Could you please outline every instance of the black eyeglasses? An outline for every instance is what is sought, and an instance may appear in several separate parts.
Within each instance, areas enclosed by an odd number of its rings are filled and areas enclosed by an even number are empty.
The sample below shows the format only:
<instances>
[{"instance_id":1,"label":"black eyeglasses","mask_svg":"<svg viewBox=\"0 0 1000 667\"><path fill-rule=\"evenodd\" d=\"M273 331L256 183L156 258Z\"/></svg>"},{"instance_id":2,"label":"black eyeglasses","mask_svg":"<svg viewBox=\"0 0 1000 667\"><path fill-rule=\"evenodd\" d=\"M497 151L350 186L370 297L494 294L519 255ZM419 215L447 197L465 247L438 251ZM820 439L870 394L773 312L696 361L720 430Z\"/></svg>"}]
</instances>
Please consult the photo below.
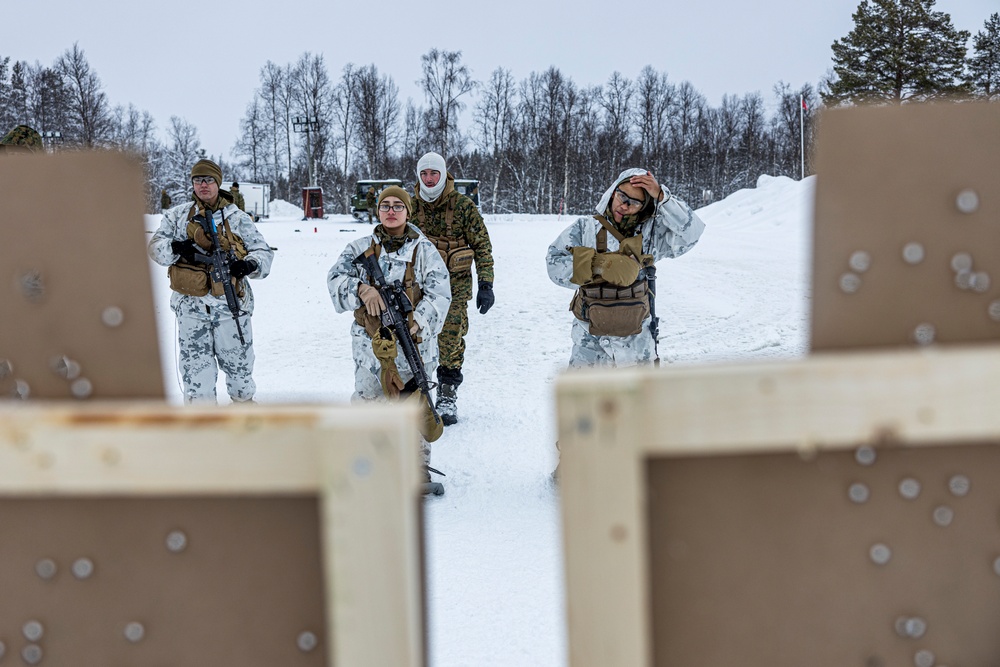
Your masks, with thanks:
<instances>
[{"instance_id":1,"label":"black eyeglasses","mask_svg":"<svg viewBox=\"0 0 1000 667\"><path fill-rule=\"evenodd\" d=\"M402 212L406 208L404 204L396 204L392 205L383 203L378 205L378 210L382 212L387 212L391 210L397 213Z\"/></svg>"},{"instance_id":2,"label":"black eyeglasses","mask_svg":"<svg viewBox=\"0 0 1000 667\"><path fill-rule=\"evenodd\" d=\"M631 208L641 207L645 200L636 199L627 195L621 190L616 187L615 193L622 205Z\"/></svg>"},{"instance_id":3,"label":"black eyeglasses","mask_svg":"<svg viewBox=\"0 0 1000 667\"><path fill-rule=\"evenodd\" d=\"M216 182L215 178L210 176L196 176L191 179L194 184L211 184Z\"/></svg>"}]
</instances>

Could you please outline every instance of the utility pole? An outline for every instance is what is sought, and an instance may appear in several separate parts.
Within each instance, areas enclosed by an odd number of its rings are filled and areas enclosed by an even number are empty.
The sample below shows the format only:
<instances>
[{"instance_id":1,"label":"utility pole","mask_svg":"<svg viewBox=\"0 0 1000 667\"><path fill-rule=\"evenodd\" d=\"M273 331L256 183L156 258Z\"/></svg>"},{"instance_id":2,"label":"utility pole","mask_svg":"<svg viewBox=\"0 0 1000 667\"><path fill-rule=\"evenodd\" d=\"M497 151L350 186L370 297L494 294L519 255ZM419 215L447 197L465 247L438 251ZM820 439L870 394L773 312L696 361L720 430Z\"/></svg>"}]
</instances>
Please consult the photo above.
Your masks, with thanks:
<instances>
[{"instance_id":1,"label":"utility pole","mask_svg":"<svg viewBox=\"0 0 1000 667\"><path fill-rule=\"evenodd\" d=\"M53 143L60 143L63 141L63 137L60 131L43 131L39 133L43 143L43 147L46 148L51 149Z\"/></svg>"},{"instance_id":2,"label":"utility pole","mask_svg":"<svg viewBox=\"0 0 1000 667\"><path fill-rule=\"evenodd\" d=\"M806 104L804 100L804 96L800 95L800 153L801 159L800 176L800 180L804 179L804 167L805 163L804 154L804 111L806 108Z\"/></svg>"},{"instance_id":3,"label":"utility pole","mask_svg":"<svg viewBox=\"0 0 1000 667\"><path fill-rule=\"evenodd\" d=\"M306 136L307 168L308 166L309 186L311 187L315 185L315 172L312 155L311 144L311 132L318 129L318 120L315 116L311 117L307 116L297 116L293 118L293 131L296 133L304 133Z\"/></svg>"}]
</instances>

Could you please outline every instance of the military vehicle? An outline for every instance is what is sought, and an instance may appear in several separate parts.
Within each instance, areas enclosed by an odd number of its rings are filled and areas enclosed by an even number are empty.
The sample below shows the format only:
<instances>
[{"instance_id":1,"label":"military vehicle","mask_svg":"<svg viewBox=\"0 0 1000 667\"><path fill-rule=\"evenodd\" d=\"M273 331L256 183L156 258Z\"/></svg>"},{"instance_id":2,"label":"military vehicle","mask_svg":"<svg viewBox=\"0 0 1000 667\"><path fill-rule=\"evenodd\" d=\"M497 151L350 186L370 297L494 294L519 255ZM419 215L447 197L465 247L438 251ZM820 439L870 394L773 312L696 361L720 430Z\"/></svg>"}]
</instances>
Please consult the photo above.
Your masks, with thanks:
<instances>
[{"instance_id":1,"label":"military vehicle","mask_svg":"<svg viewBox=\"0 0 1000 667\"><path fill-rule=\"evenodd\" d=\"M384 188L393 185L402 186L402 182L397 179L367 179L357 181L356 186L351 198L350 212L354 218L360 221L369 221L368 210L367 195L369 188L374 188L376 198ZM378 221L377 211L371 211L371 221L374 223Z\"/></svg>"},{"instance_id":2,"label":"military vehicle","mask_svg":"<svg viewBox=\"0 0 1000 667\"><path fill-rule=\"evenodd\" d=\"M460 179L456 178L454 181L454 187L459 193L467 196L473 201L478 208L480 207L479 188L479 181L474 179Z\"/></svg>"}]
</instances>

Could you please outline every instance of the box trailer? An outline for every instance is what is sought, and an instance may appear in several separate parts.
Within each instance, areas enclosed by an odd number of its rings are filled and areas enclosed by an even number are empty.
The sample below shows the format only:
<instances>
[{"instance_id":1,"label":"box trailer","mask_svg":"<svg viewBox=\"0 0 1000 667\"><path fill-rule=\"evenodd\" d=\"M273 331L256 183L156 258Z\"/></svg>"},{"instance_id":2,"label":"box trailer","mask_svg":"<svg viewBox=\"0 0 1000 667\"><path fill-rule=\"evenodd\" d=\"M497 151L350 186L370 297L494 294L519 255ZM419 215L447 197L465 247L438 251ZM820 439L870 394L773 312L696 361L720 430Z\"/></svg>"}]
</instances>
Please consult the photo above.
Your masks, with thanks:
<instances>
[{"instance_id":1,"label":"box trailer","mask_svg":"<svg viewBox=\"0 0 1000 667\"><path fill-rule=\"evenodd\" d=\"M267 184L238 181L240 193L243 195L245 203L245 211L251 215L256 223L261 218L269 218L269 204L271 199L270 192L270 185ZM232 181L226 184L231 190Z\"/></svg>"}]
</instances>

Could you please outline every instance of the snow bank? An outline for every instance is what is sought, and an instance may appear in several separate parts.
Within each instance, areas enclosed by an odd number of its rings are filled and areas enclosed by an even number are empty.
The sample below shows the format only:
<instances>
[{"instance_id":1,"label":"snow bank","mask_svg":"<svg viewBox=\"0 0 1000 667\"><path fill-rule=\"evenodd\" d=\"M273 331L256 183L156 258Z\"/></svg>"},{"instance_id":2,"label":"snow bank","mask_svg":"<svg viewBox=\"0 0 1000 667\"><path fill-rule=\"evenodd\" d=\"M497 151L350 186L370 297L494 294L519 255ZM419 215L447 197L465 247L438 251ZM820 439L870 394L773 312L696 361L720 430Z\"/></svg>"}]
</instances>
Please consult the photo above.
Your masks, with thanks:
<instances>
[{"instance_id":1,"label":"snow bank","mask_svg":"<svg viewBox=\"0 0 1000 667\"><path fill-rule=\"evenodd\" d=\"M304 210L282 199L275 199L270 202L270 216L272 219L279 218L285 218L301 220L304 216Z\"/></svg>"}]
</instances>

